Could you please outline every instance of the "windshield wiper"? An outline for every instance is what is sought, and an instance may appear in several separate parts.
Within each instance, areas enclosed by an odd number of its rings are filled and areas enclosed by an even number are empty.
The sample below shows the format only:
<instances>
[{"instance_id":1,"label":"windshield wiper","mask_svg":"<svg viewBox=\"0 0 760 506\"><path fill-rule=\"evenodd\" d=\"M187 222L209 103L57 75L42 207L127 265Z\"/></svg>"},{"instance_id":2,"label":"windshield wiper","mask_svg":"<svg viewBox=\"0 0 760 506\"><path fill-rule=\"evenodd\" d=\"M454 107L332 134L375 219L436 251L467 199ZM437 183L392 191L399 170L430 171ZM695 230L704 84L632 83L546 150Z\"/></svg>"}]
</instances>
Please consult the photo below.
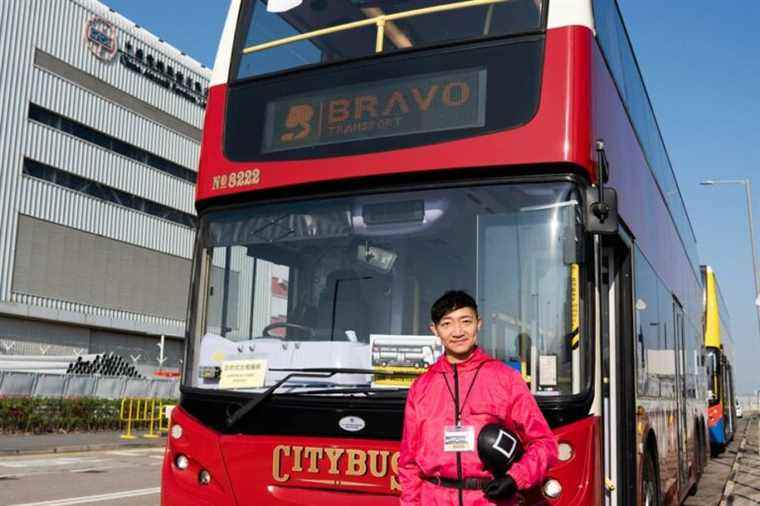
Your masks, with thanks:
<instances>
[{"instance_id":1,"label":"windshield wiper","mask_svg":"<svg viewBox=\"0 0 760 506\"><path fill-rule=\"evenodd\" d=\"M266 390L259 396L249 401L229 416L226 421L226 429L230 430L245 416L265 400L269 398L275 391L293 377L329 378L337 374L369 374L387 376L391 376L398 374L391 371L376 371L372 369L346 368L306 368L292 369L288 368L280 369L273 368L268 371L277 372L291 372Z\"/></svg>"}]
</instances>

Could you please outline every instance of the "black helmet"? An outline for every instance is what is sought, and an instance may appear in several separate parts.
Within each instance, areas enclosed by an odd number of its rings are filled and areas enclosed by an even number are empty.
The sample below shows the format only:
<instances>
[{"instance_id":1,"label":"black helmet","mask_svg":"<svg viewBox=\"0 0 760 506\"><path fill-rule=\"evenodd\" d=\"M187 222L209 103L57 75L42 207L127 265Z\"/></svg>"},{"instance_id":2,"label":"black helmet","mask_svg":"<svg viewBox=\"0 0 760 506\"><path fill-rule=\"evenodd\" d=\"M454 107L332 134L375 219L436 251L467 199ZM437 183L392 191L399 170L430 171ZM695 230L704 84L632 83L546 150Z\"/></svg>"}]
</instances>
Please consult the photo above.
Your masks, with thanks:
<instances>
[{"instance_id":1,"label":"black helmet","mask_svg":"<svg viewBox=\"0 0 760 506\"><path fill-rule=\"evenodd\" d=\"M495 477L503 475L507 472L513 463L521 458L523 453L523 448L517 436L512 432L499 424L493 423L484 426L479 433L477 446L479 457L485 468L493 473Z\"/></svg>"}]
</instances>

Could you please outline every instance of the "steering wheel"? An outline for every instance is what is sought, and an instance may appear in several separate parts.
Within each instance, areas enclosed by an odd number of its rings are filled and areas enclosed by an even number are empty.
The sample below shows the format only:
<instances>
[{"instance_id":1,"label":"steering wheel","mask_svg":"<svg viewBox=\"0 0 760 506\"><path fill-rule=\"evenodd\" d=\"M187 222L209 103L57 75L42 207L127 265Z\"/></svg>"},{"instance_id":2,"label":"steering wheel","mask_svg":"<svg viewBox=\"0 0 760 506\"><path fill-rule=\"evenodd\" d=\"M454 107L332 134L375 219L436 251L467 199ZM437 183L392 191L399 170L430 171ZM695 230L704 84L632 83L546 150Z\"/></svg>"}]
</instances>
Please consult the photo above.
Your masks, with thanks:
<instances>
[{"instance_id":1,"label":"steering wheel","mask_svg":"<svg viewBox=\"0 0 760 506\"><path fill-rule=\"evenodd\" d=\"M290 328L306 332L308 333L309 337L315 337L315 330L310 327L298 324L286 322L275 322L270 324L263 328L262 332L263 336L270 337L281 337L279 336L273 336L270 331L277 328Z\"/></svg>"}]
</instances>

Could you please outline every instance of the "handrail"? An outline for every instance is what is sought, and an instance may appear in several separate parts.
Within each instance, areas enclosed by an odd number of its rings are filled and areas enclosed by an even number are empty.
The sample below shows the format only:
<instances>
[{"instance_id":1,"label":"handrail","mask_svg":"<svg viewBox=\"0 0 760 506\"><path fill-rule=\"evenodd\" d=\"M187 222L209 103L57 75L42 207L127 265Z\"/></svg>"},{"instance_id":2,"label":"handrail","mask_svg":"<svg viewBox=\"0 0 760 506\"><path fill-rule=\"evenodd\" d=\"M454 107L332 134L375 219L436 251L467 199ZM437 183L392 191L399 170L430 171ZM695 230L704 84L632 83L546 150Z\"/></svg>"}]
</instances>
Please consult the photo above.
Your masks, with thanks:
<instances>
[{"instance_id":1,"label":"handrail","mask_svg":"<svg viewBox=\"0 0 760 506\"><path fill-rule=\"evenodd\" d=\"M448 11L507 2L512 0L466 0L464 1L428 7L390 14L385 14L357 21L320 29L305 33L283 38L252 46L243 49L242 54L248 54L312 38L371 25L377 25L375 53L382 52L383 48L385 24L389 21Z\"/></svg>"}]
</instances>

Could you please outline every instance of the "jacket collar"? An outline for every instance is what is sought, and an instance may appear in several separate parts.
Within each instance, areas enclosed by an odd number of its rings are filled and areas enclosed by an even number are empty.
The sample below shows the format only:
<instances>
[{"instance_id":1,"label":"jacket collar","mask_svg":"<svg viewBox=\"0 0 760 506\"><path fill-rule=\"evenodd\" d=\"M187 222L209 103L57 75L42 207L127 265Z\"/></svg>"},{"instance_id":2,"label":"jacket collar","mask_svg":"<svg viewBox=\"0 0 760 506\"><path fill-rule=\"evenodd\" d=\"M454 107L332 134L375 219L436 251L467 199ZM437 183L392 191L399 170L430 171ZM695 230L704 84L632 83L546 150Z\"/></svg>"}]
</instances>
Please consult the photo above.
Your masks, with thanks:
<instances>
[{"instance_id":1,"label":"jacket collar","mask_svg":"<svg viewBox=\"0 0 760 506\"><path fill-rule=\"evenodd\" d=\"M471 355L463 362L457 364L458 371L466 371L473 370L480 366L483 363L494 359L487 354L478 346L477 346ZM449 363L444 353L430 368L432 372L453 374L453 369L452 364Z\"/></svg>"}]
</instances>

